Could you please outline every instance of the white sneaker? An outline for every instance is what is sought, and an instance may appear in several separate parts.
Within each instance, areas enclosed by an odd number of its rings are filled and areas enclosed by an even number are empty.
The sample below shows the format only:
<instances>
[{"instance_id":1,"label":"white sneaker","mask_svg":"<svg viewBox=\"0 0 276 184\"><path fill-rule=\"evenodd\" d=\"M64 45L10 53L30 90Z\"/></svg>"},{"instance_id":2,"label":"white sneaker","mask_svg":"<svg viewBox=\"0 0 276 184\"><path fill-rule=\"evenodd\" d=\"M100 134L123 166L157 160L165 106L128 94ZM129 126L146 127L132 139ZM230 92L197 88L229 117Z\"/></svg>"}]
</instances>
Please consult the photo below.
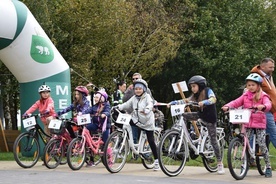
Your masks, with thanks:
<instances>
[{"instance_id":1,"label":"white sneaker","mask_svg":"<svg viewBox=\"0 0 276 184\"><path fill-rule=\"evenodd\" d=\"M156 171L160 170L159 162L157 161L155 161L154 164L153 170Z\"/></svg>"},{"instance_id":2,"label":"white sneaker","mask_svg":"<svg viewBox=\"0 0 276 184\"><path fill-rule=\"evenodd\" d=\"M218 164L217 168L218 166L218 172L217 170L218 174L223 175L221 174L225 174L225 172L223 164Z\"/></svg>"}]
</instances>

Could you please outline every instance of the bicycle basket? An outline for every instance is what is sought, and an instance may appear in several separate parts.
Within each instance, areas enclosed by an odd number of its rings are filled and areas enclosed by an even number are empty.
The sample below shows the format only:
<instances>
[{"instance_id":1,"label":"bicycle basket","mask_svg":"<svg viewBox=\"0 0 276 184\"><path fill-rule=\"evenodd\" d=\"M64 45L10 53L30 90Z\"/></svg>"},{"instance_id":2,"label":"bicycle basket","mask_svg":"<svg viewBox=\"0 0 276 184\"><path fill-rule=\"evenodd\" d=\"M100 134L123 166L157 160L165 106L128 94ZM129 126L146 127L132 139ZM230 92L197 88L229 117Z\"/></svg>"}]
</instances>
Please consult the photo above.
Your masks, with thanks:
<instances>
[{"instance_id":1,"label":"bicycle basket","mask_svg":"<svg viewBox=\"0 0 276 184\"><path fill-rule=\"evenodd\" d=\"M66 130L64 122L62 122L59 129L49 128L50 129L50 133L53 134L59 135L63 134Z\"/></svg>"}]
</instances>

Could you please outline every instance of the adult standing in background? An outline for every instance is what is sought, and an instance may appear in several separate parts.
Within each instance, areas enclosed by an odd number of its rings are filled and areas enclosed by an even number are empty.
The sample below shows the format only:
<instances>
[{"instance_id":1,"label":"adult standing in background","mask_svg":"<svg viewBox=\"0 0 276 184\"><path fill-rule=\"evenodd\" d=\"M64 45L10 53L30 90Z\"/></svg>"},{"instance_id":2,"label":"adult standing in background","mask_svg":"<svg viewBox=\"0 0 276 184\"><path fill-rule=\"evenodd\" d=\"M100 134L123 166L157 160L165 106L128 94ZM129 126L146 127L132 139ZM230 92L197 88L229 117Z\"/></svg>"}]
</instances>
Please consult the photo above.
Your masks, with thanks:
<instances>
[{"instance_id":1,"label":"adult standing in background","mask_svg":"<svg viewBox=\"0 0 276 184\"><path fill-rule=\"evenodd\" d=\"M122 104L123 102L124 93L126 90L126 82L124 81L120 81L116 83L116 91L113 93L112 98L112 104L113 106L117 106L118 104Z\"/></svg>"},{"instance_id":2,"label":"adult standing in background","mask_svg":"<svg viewBox=\"0 0 276 184\"><path fill-rule=\"evenodd\" d=\"M268 147L270 140L274 146L275 148L276 146L276 127L274 118L273 113L275 113L276 111L276 89L274 84L272 75L275 67L275 61L271 58L264 58L260 63L260 64L255 66L251 71L251 73L258 73L263 79L263 81L261 85L263 91L267 93L270 97L270 99L272 102L272 107L270 111L266 113L266 122L267 120L266 127L266 132L269 136L268 143L267 141L267 145Z\"/></svg>"}]
</instances>

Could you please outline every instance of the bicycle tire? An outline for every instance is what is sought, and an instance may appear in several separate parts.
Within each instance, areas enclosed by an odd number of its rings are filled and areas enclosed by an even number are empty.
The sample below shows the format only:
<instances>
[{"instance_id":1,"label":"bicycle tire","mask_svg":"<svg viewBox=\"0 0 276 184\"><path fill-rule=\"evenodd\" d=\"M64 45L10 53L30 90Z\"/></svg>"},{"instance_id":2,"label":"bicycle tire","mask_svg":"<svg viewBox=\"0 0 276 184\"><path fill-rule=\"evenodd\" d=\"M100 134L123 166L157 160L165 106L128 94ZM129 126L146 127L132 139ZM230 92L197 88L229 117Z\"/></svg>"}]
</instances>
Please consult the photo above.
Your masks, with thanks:
<instances>
[{"instance_id":1,"label":"bicycle tire","mask_svg":"<svg viewBox=\"0 0 276 184\"><path fill-rule=\"evenodd\" d=\"M44 163L47 168L52 169L56 168L61 162L62 158L64 154L64 148L62 144L61 146L61 140L59 139L53 139L49 141L45 147L43 157L44 157L43 160Z\"/></svg>"},{"instance_id":2,"label":"bicycle tire","mask_svg":"<svg viewBox=\"0 0 276 184\"><path fill-rule=\"evenodd\" d=\"M263 155L257 155L256 158L256 163L258 171L260 175L265 175L266 167L266 165L265 160Z\"/></svg>"},{"instance_id":3,"label":"bicycle tire","mask_svg":"<svg viewBox=\"0 0 276 184\"><path fill-rule=\"evenodd\" d=\"M80 137L73 139L70 143L68 147L67 154L67 162L69 166L72 170L77 170L81 169L85 162L86 158L86 148L84 145L84 149L82 153L81 150L84 143L83 142L84 140Z\"/></svg>"},{"instance_id":4,"label":"bicycle tire","mask_svg":"<svg viewBox=\"0 0 276 184\"><path fill-rule=\"evenodd\" d=\"M18 165L22 167L23 168L30 168L32 167L38 162L40 153L40 145L38 139L28 132L23 132L25 133L21 133L16 139L13 146L13 152L14 158Z\"/></svg>"},{"instance_id":5,"label":"bicycle tire","mask_svg":"<svg viewBox=\"0 0 276 184\"><path fill-rule=\"evenodd\" d=\"M104 165L109 172L112 173L117 173L120 171L121 171L125 164L127 159L127 157L130 151L129 148L128 138L126 137L125 136L126 140L123 142L125 134L121 131L114 131L109 137L106 142L105 144L103 157L103 161Z\"/></svg>"},{"instance_id":6,"label":"bicycle tire","mask_svg":"<svg viewBox=\"0 0 276 184\"><path fill-rule=\"evenodd\" d=\"M178 144L181 138L180 131L174 130L168 130L162 137L158 147L158 158L160 167L163 172L168 176L173 177L178 175L181 173L185 166L187 158L188 153L189 155L189 150L187 142L184 140L181 145ZM181 146L180 152L177 153L176 150L179 146ZM169 148L171 148L170 152Z\"/></svg>"},{"instance_id":7,"label":"bicycle tire","mask_svg":"<svg viewBox=\"0 0 276 184\"><path fill-rule=\"evenodd\" d=\"M155 160L151 149L149 143L147 139L143 139L143 142L140 143L143 145L142 151L142 155L143 154L145 158L143 160L142 158L142 163L145 168L148 169L152 169L154 166L154 162Z\"/></svg>"},{"instance_id":8,"label":"bicycle tire","mask_svg":"<svg viewBox=\"0 0 276 184\"><path fill-rule=\"evenodd\" d=\"M232 176L233 177L237 180L242 180L247 174L249 168L248 161L248 155L247 151L244 155L244 158L242 158L242 153L244 148L244 144L242 140L238 137L235 137L230 143L228 149L227 159L228 165L229 170Z\"/></svg>"}]
</instances>

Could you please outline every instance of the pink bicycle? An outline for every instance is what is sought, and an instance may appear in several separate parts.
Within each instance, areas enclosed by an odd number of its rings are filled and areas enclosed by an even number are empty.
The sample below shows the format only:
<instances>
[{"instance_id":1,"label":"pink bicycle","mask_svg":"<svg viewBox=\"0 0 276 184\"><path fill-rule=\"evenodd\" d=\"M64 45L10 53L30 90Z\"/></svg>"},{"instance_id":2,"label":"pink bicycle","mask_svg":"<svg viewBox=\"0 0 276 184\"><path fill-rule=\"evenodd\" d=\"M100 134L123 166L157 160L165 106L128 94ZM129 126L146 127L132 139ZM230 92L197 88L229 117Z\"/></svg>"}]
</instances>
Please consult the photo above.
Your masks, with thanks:
<instances>
[{"instance_id":1,"label":"pink bicycle","mask_svg":"<svg viewBox=\"0 0 276 184\"><path fill-rule=\"evenodd\" d=\"M52 137L45 147L44 151L43 158L44 163L47 168L52 169L56 168L58 165L67 163L66 154L68 146L72 139L70 135L66 129L66 124L70 124L69 126L71 126L71 124L75 124L72 120L73 119L69 119L59 118L60 119L55 119L50 122L49 127Z\"/></svg>"},{"instance_id":2,"label":"pink bicycle","mask_svg":"<svg viewBox=\"0 0 276 184\"><path fill-rule=\"evenodd\" d=\"M103 152L101 148L104 143L102 140L102 135L101 131L91 135L89 130L87 129L85 125L90 123L90 114L86 114L84 115L78 116L78 125L80 128L78 137L72 140L68 147L67 154L67 160L69 167L73 170L79 170L87 160L88 157L93 157L94 159L94 164L97 165L101 162L103 154Z\"/></svg>"}]
</instances>

